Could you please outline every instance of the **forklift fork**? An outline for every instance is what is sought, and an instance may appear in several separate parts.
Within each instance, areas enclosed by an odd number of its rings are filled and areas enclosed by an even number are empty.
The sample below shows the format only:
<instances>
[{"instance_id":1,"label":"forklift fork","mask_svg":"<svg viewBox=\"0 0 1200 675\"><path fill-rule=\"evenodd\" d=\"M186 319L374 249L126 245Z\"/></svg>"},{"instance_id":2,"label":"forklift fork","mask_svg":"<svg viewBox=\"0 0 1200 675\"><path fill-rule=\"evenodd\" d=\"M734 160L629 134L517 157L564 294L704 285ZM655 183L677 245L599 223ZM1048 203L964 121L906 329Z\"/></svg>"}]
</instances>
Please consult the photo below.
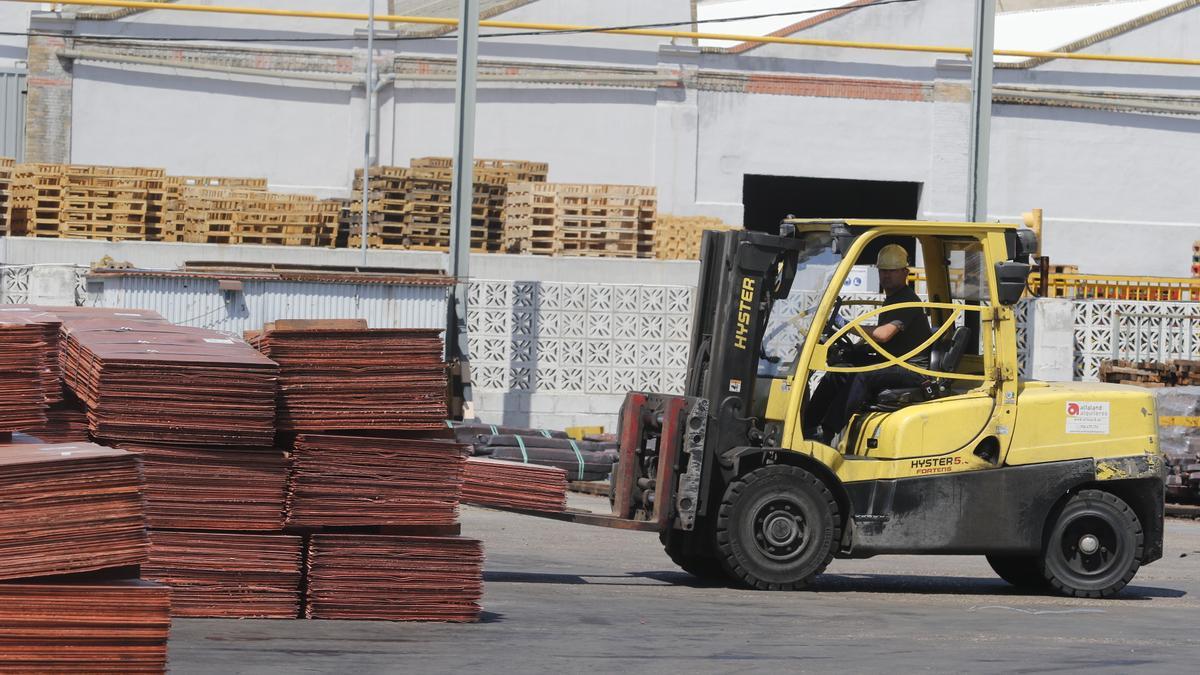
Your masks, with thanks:
<instances>
[{"instance_id":1,"label":"forklift fork","mask_svg":"<svg viewBox=\"0 0 1200 675\"><path fill-rule=\"evenodd\" d=\"M617 518L653 523L659 532L672 528L691 530L695 523L708 409L707 401L699 398L636 392L628 393L621 410L620 435L620 456L615 477L613 513Z\"/></svg>"}]
</instances>

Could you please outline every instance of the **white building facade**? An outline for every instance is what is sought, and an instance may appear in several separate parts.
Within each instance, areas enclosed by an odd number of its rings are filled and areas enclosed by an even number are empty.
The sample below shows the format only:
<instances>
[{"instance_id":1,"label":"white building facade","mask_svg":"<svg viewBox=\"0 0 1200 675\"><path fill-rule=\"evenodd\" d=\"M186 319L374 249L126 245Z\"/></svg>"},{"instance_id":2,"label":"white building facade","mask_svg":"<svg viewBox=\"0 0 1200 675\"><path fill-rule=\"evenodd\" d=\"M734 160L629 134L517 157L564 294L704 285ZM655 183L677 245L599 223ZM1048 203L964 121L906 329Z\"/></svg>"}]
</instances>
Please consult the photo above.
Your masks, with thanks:
<instances>
[{"instance_id":1,"label":"white building facade","mask_svg":"<svg viewBox=\"0 0 1200 675\"><path fill-rule=\"evenodd\" d=\"M741 44L585 33L496 37L502 29L482 29L476 155L549 161L552 181L649 184L658 187L661 213L715 215L731 223L768 228L782 215L962 218L966 203L969 64L962 56L756 43ZM413 157L450 154L453 112L454 41L447 28L379 23L378 129L366 129L362 23L350 21L111 9L67 5L63 14L35 13L27 53L21 40L0 44L0 57L29 62L25 160L162 166L176 174L267 176L273 189L346 196L366 138L378 163L404 165ZM1033 206L1045 209L1044 254L1093 273L1190 276L1192 242L1200 238L1200 66L1002 59L997 63L988 217L1012 222ZM724 32L740 29L803 38L952 46L970 45L973 2L938 0L872 6L867 0L692 2L685 0L580 2L573 0L482 0L484 16L510 21L609 26L673 22L844 5L841 9L751 22L700 24L700 30ZM1196 57L1187 37L1200 31L1197 0L1131 0L1000 14L997 46L1098 53ZM235 5L362 12L364 3L339 0L244 0ZM396 0L396 14L454 16L458 2ZM38 6L0 2L7 23L16 6L27 15Z\"/></svg>"}]
</instances>

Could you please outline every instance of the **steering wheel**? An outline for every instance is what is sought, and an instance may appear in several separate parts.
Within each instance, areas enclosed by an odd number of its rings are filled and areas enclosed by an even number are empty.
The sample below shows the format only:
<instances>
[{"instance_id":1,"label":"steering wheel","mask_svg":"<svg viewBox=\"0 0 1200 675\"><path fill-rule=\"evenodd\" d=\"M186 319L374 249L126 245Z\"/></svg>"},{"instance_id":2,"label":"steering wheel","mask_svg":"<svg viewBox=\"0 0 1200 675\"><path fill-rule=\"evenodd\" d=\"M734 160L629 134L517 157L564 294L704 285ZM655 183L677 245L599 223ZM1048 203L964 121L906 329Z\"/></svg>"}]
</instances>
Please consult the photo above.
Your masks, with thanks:
<instances>
[{"instance_id":1,"label":"steering wheel","mask_svg":"<svg viewBox=\"0 0 1200 675\"><path fill-rule=\"evenodd\" d=\"M846 321L841 317L840 313L843 303L843 299L838 297L828 319L823 331L823 335L827 337L834 334L842 327L846 325ZM850 331L847 331L838 337L830 347L831 351L836 348L839 355L857 349L857 345L850 337Z\"/></svg>"}]
</instances>

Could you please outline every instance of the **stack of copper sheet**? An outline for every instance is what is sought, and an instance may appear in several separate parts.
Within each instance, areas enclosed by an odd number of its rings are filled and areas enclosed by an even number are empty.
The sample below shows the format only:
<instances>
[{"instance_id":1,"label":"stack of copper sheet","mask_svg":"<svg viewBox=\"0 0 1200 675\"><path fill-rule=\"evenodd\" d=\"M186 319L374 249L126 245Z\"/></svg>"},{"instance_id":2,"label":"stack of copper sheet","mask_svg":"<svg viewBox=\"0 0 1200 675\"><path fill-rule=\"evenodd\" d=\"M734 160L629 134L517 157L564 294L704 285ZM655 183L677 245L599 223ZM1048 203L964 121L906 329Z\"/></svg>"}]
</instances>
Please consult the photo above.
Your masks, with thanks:
<instances>
[{"instance_id":1,"label":"stack of copper sheet","mask_svg":"<svg viewBox=\"0 0 1200 675\"><path fill-rule=\"evenodd\" d=\"M277 366L239 339L202 329L118 318L67 320L63 328L63 374L66 385L87 405L90 431L94 437L113 440L200 445L238 445L265 446L273 444Z\"/></svg>"},{"instance_id":2,"label":"stack of copper sheet","mask_svg":"<svg viewBox=\"0 0 1200 675\"><path fill-rule=\"evenodd\" d=\"M35 325L41 334L41 358L39 367L43 389L47 403L56 403L62 399L62 388L59 364L59 335L61 323L58 317L34 307L17 305L0 307L0 324L17 322Z\"/></svg>"},{"instance_id":3,"label":"stack of copper sheet","mask_svg":"<svg viewBox=\"0 0 1200 675\"><path fill-rule=\"evenodd\" d=\"M28 430L29 434L48 443L61 443L84 442L89 441L87 415L82 403L69 394L66 399L53 404L46 410L46 423Z\"/></svg>"},{"instance_id":4,"label":"stack of copper sheet","mask_svg":"<svg viewBox=\"0 0 1200 675\"><path fill-rule=\"evenodd\" d=\"M523 464L472 457L467 461L462 498L463 503L506 508L517 508L540 511L563 511L566 507L566 472L559 468L530 464Z\"/></svg>"},{"instance_id":5,"label":"stack of copper sheet","mask_svg":"<svg viewBox=\"0 0 1200 675\"><path fill-rule=\"evenodd\" d=\"M478 619L482 594L482 547L479 541L460 537L422 537L363 535L322 535L310 537L307 561L307 584L306 617L322 619L369 619L407 621L439 621L470 622Z\"/></svg>"},{"instance_id":6,"label":"stack of copper sheet","mask_svg":"<svg viewBox=\"0 0 1200 675\"><path fill-rule=\"evenodd\" d=\"M287 475L287 460L283 452L270 448L223 448L135 444L129 443L120 447L141 454L144 468L147 522L151 528L251 531L279 531L283 525L284 498Z\"/></svg>"},{"instance_id":7,"label":"stack of copper sheet","mask_svg":"<svg viewBox=\"0 0 1200 675\"><path fill-rule=\"evenodd\" d=\"M453 525L456 521L468 446L452 442L304 434L296 438L288 484L287 521L288 526L351 526L374 525L439 526Z\"/></svg>"},{"instance_id":8,"label":"stack of copper sheet","mask_svg":"<svg viewBox=\"0 0 1200 675\"><path fill-rule=\"evenodd\" d=\"M147 542L142 504L141 477L136 454L86 443L58 444L19 444L0 446L0 580L81 572L139 564L146 558Z\"/></svg>"},{"instance_id":9,"label":"stack of copper sheet","mask_svg":"<svg viewBox=\"0 0 1200 675\"><path fill-rule=\"evenodd\" d=\"M0 433L30 429L44 424L50 389L46 377L49 364L47 358L46 331L44 326L18 317L0 315Z\"/></svg>"},{"instance_id":10,"label":"stack of copper sheet","mask_svg":"<svg viewBox=\"0 0 1200 675\"><path fill-rule=\"evenodd\" d=\"M310 326L355 324L340 322L320 322L280 321L267 325L262 332L246 335L252 344L280 365L278 425L281 430L312 431L361 430L423 430L444 429L446 414L446 372L443 360L443 344L437 330L407 329L328 328Z\"/></svg>"},{"instance_id":11,"label":"stack of copper sheet","mask_svg":"<svg viewBox=\"0 0 1200 675\"><path fill-rule=\"evenodd\" d=\"M140 309L112 308L88 306L84 307L44 305L18 304L14 305L6 305L0 312L9 313L25 312L46 314L51 320L66 323L74 321L102 318L108 318L142 322L161 323L169 323L162 315L152 310Z\"/></svg>"},{"instance_id":12,"label":"stack of copper sheet","mask_svg":"<svg viewBox=\"0 0 1200 675\"><path fill-rule=\"evenodd\" d=\"M173 616L228 618L298 618L300 609L302 540L299 536L184 532L150 531L150 559L141 569L145 578L168 584L172 587L172 612Z\"/></svg>"},{"instance_id":13,"label":"stack of copper sheet","mask_svg":"<svg viewBox=\"0 0 1200 675\"><path fill-rule=\"evenodd\" d=\"M99 582L0 583L0 672L67 673L162 673L166 670L170 598L170 588L142 580Z\"/></svg>"}]
</instances>

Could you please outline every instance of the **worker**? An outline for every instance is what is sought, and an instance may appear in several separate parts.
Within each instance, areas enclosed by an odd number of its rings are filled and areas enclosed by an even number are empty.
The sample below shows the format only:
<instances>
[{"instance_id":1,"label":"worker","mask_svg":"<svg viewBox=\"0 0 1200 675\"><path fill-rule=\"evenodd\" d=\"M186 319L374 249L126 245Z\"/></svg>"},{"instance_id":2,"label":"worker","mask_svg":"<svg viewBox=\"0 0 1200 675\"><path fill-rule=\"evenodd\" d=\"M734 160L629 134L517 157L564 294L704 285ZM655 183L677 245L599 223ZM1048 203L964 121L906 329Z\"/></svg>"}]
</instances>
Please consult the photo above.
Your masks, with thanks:
<instances>
[{"instance_id":1,"label":"worker","mask_svg":"<svg viewBox=\"0 0 1200 675\"><path fill-rule=\"evenodd\" d=\"M894 388L921 387L925 377L898 364L877 370L851 373L825 373L812 398L805 416L806 436L818 438L828 445L855 413L859 412L883 390ZM918 306L881 311L877 326L861 326L876 343L884 347L892 356L904 356L924 343L933 335L926 313ZM882 292L886 295L882 306L922 302L908 283L909 264L907 250L896 244L888 244L880 250L876 262ZM907 359L908 364L927 369L930 365L929 348ZM835 317L835 323L845 324L840 317ZM877 362L882 359L874 358L863 363Z\"/></svg>"}]
</instances>

